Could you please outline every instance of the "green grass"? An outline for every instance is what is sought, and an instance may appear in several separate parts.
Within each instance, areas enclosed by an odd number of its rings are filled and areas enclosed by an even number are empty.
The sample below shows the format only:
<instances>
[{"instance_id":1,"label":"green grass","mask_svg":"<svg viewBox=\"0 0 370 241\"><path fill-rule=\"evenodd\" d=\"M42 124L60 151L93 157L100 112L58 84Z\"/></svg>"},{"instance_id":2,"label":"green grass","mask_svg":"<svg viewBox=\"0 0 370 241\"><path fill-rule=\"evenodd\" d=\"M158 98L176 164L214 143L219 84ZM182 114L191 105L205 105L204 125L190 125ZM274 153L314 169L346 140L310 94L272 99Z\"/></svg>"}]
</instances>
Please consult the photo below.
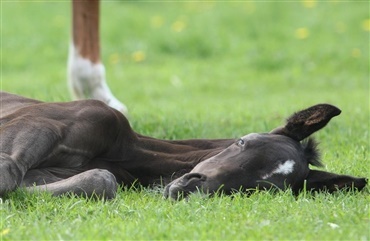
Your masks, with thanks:
<instances>
[{"instance_id":1,"label":"green grass","mask_svg":"<svg viewBox=\"0 0 370 241\"><path fill-rule=\"evenodd\" d=\"M137 132L165 139L236 137L252 132L266 132L282 124L285 118L295 111L317 103L327 102L339 106L343 112L326 127L315 135L321 143L322 155L326 170L338 173L369 177L369 4L365 2L319 2L312 8L305 7L301 2L230 3L210 2L199 3L193 2L122 2L102 3L102 50L109 83L115 95L129 107L131 123ZM145 239L228 240L370 240L369 186L362 192L311 195L303 194L296 198L288 191L279 193L259 192L249 197L239 194L204 199L195 194L187 201L173 202L162 199L161 190L135 189L120 189L117 199L107 202L64 197L55 199L47 194L32 195L17 191L1 201L0 240L141 240ZM66 64L70 26L70 2L32 2L2 1L1 52L1 89L7 91L47 101L70 101L66 82ZM141 61L133 56L142 54L146 57Z\"/></svg>"}]
</instances>

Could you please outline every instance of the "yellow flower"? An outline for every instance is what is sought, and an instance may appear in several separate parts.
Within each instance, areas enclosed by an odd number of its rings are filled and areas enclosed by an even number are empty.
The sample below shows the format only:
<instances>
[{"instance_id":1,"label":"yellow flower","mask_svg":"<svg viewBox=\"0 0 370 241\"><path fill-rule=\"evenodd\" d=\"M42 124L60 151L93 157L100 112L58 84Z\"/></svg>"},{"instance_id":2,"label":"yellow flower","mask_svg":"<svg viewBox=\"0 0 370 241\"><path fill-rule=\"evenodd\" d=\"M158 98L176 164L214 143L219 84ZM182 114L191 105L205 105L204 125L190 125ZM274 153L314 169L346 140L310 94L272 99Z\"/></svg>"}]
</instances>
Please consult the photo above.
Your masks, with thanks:
<instances>
[{"instance_id":1,"label":"yellow flower","mask_svg":"<svg viewBox=\"0 0 370 241\"><path fill-rule=\"evenodd\" d=\"M361 57L361 50L357 48L353 48L355 49L352 49L352 53L351 54L353 58L357 58Z\"/></svg>"},{"instance_id":2,"label":"yellow flower","mask_svg":"<svg viewBox=\"0 0 370 241\"><path fill-rule=\"evenodd\" d=\"M117 53L113 53L115 54L111 54L109 57L109 62L114 65L118 63L120 61L119 54Z\"/></svg>"},{"instance_id":3,"label":"yellow flower","mask_svg":"<svg viewBox=\"0 0 370 241\"><path fill-rule=\"evenodd\" d=\"M256 11L256 7L253 1L247 1L244 6L244 10L248 13L246 14L252 14Z\"/></svg>"},{"instance_id":4,"label":"yellow flower","mask_svg":"<svg viewBox=\"0 0 370 241\"><path fill-rule=\"evenodd\" d=\"M346 26L343 22L337 22L335 26L336 32L338 33L342 33L346 32L347 27Z\"/></svg>"},{"instance_id":5,"label":"yellow flower","mask_svg":"<svg viewBox=\"0 0 370 241\"><path fill-rule=\"evenodd\" d=\"M10 229L5 229L0 232L0 236L2 236L8 234L10 231Z\"/></svg>"},{"instance_id":6,"label":"yellow flower","mask_svg":"<svg viewBox=\"0 0 370 241\"><path fill-rule=\"evenodd\" d=\"M132 53L132 58L134 62L141 62L145 60L146 56L144 52L139 50L140 51L136 51Z\"/></svg>"},{"instance_id":7,"label":"yellow flower","mask_svg":"<svg viewBox=\"0 0 370 241\"><path fill-rule=\"evenodd\" d=\"M184 21L178 20L174 22L171 27L173 31L178 32L180 32L184 30L186 26L186 23Z\"/></svg>"},{"instance_id":8,"label":"yellow flower","mask_svg":"<svg viewBox=\"0 0 370 241\"><path fill-rule=\"evenodd\" d=\"M308 38L309 34L309 30L306 28L299 28L298 29L297 28L295 32L295 36L297 39L301 39L302 40Z\"/></svg>"},{"instance_id":9,"label":"yellow flower","mask_svg":"<svg viewBox=\"0 0 370 241\"><path fill-rule=\"evenodd\" d=\"M316 0L302 0L302 3L304 7L309 8L314 8L317 4Z\"/></svg>"},{"instance_id":10,"label":"yellow flower","mask_svg":"<svg viewBox=\"0 0 370 241\"><path fill-rule=\"evenodd\" d=\"M158 16L153 16L150 21L151 22L151 26L155 28L161 28L159 27L163 26L164 22L164 20L162 16L156 15Z\"/></svg>"},{"instance_id":11,"label":"yellow flower","mask_svg":"<svg viewBox=\"0 0 370 241\"><path fill-rule=\"evenodd\" d=\"M63 27L67 24L65 24L66 20L64 17L64 16L61 15L57 15L53 18L52 22L55 27Z\"/></svg>"},{"instance_id":12,"label":"yellow flower","mask_svg":"<svg viewBox=\"0 0 370 241\"><path fill-rule=\"evenodd\" d=\"M367 19L363 21L362 24L362 29L365 31L370 31L370 19Z\"/></svg>"}]
</instances>

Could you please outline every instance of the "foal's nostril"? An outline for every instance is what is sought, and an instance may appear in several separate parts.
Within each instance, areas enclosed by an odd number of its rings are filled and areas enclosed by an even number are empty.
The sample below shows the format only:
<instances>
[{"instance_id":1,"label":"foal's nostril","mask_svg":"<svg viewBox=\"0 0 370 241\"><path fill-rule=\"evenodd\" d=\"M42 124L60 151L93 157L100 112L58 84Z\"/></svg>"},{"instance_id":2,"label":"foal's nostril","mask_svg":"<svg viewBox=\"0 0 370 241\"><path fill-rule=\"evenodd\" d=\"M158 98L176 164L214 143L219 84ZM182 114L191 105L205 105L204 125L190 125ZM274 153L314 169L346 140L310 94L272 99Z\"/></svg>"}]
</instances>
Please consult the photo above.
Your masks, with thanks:
<instances>
[{"instance_id":1,"label":"foal's nostril","mask_svg":"<svg viewBox=\"0 0 370 241\"><path fill-rule=\"evenodd\" d=\"M205 176L199 173L188 173L184 178L188 179L186 180L194 179L198 179L202 180L205 179Z\"/></svg>"}]
</instances>

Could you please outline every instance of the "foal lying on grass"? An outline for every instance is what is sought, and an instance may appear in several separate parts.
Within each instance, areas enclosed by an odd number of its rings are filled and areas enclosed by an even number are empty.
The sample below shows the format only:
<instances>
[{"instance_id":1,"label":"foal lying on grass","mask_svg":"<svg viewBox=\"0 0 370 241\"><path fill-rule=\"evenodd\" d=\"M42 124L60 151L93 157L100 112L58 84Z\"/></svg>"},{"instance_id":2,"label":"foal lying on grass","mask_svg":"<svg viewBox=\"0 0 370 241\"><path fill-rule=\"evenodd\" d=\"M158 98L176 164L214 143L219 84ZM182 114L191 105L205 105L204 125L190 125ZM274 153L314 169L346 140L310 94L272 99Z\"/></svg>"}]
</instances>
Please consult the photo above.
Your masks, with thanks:
<instances>
[{"instance_id":1,"label":"foal lying on grass","mask_svg":"<svg viewBox=\"0 0 370 241\"><path fill-rule=\"evenodd\" d=\"M319 104L293 114L284 126L275 129L268 133L252 133L238 139L194 140L161 140L141 135L132 130L127 119L118 111L99 101L93 100L85 100L62 103L47 103L7 93L1 91L0 184L0 196L19 187L24 187L31 192L42 190L48 191L55 195L70 193L89 197L95 195L111 198L115 197L117 185L131 185L135 182L148 186L160 183L169 183L165 188L164 196L177 199L199 190L210 193L220 190L227 194L235 190L246 190L259 188L268 189L275 187L282 189L291 188L295 194L304 189L318 191L323 190L332 191L350 188L363 189L367 182L365 178L359 178L310 169L308 165L321 166L314 139L303 140L326 125L332 117L339 115L341 111L332 105Z\"/></svg>"}]
</instances>

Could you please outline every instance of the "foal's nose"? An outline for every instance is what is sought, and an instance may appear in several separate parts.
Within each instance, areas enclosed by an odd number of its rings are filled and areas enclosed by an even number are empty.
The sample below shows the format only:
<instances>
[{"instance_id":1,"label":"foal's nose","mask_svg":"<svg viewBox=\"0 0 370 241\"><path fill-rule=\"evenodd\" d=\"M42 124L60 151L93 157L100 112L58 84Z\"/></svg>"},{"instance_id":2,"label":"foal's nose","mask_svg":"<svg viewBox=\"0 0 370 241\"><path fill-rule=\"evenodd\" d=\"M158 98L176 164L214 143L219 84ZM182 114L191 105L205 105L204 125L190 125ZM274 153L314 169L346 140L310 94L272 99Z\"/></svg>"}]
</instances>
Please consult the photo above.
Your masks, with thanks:
<instances>
[{"instance_id":1,"label":"foal's nose","mask_svg":"<svg viewBox=\"0 0 370 241\"><path fill-rule=\"evenodd\" d=\"M178 199L186 198L190 193L195 191L200 187L202 186L202 182L203 182L208 178L204 175L199 173L188 173L178 179L175 180L169 184L165 187L164 195L167 199L169 197L175 200L180 200Z\"/></svg>"},{"instance_id":2,"label":"foal's nose","mask_svg":"<svg viewBox=\"0 0 370 241\"><path fill-rule=\"evenodd\" d=\"M195 182L204 181L206 180L206 176L202 174L198 173L188 173L183 176L183 179L181 183L182 186L188 186L194 183Z\"/></svg>"}]
</instances>

